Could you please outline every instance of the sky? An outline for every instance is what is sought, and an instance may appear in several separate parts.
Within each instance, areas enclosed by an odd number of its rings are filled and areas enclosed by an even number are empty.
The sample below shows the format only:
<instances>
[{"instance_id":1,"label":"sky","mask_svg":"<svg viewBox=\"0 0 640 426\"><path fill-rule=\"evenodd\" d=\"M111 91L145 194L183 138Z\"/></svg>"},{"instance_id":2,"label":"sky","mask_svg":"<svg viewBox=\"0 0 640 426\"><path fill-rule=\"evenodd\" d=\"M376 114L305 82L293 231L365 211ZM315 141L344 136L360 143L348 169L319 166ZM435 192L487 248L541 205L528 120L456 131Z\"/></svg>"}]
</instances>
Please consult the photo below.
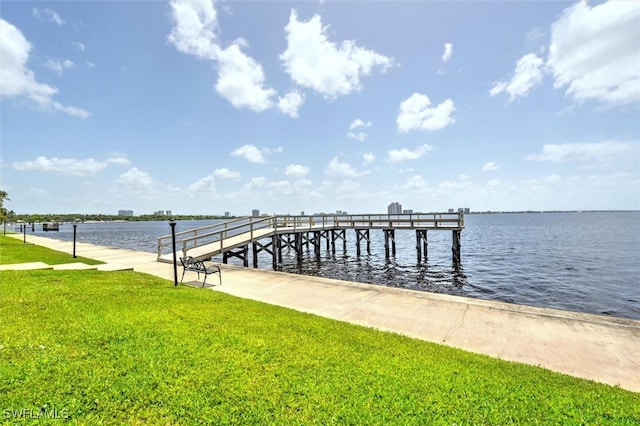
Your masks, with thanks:
<instances>
[{"instance_id":1,"label":"sky","mask_svg":"<svg viewBox=\"0 0 640 426\"><path fill-rule=\"evenodd\" d=\"M345 211L349 213L385 213L392 201L416 212L437 212L466 207L476 211L640 209L640 2L482 1L170 1L1 1L0 6L0 188L9 194L4 206L18 214L53 213L112 214L131 209L136 216L169 209L175 214L249 215L254 208L263 213L291 214Z\"/></svg>"}]
</instances>

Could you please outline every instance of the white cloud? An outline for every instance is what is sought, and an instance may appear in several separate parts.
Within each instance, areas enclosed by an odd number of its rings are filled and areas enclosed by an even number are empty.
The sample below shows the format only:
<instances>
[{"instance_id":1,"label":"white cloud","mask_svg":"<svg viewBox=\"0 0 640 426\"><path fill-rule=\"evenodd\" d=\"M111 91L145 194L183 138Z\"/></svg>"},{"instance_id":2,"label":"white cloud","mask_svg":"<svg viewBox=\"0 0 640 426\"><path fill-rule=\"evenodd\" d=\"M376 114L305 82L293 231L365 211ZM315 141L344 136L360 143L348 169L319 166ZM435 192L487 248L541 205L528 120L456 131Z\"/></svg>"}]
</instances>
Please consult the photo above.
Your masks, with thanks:
<instances>
[{"instance_id":1,"label":"white cloud","mask_svg":"<svg viewBox=\"0 0 640 426\"><path fill-rule=\"evenodd\" d=\"M220 47L216 44L218 30L217 13L213 6L213 2L206 1L172 0L170 4L175 25L168 37L168 41L174 45L178 51L195 56L202 59L207 59L214 60Z\"/></svg>"},{"instance_id":2,"label":"white cloud","mask_svg":"<svg viewBox=\"0 0 640 426\"><path fill-rule=\"evenodd\" d=\"M373 124L370 121L366 122L360 119L355 119L350 125L349 130L353 130L359 128L367 128L371 126Z\"/></svg>"},{"instance_id":3,"label":"white cloud","mask_svg":"<svg viewBox=\"0 0 640 426\"><path fill-rule=\"evenodd\" d=\"M65 25L65 20L61 18L59 14L53 10L48 8L42 9L35 7L32 10L32 15L40 20L46 20L50 22L54 23L59 26Z\"/></svg>"},{"instance_id":4,"label":"white cloud","mask_svg":"<svg viewBox=\"0 0 640 426\"><path fill-rule=\"evenodd\" d=\"M245 145L235 150L230 154L233 156L239 156L244 157L248 161L254 163L264 163L265 159L262 151L253 145Z\"/></svg>"},{"instance_id":5,"label":"white cloud","mask_svg":"<svg viewBox=\"0 0 640 426\"><path fill-rule=\"evenodd\" d=\"M352 132L348 132L347 135L349 138L354 139L360 142L364 142L365 141L367 136L366 133L362 132L356 133Z\"/></svg>"},{"instance_id":6,"label":"white cloud","mask_svg":"<svg viewBox=\"0 0 640 426\"><path fill-rule=\"evenodd\" d=\"M363 154L363 163L366 165L372 163L375 159L375 155L371 153L367 153Z\"/></svg>"},{"instance_id":7,"label":"white cloud","mask_svg":"<svg viewBox=\"0 0 640 426\"><path fill-rule=\"evenodd\" d=\"M0 65L0 99L15 97L25 97L36 103L42 110L61 111L73 116L84 118L89 116L88 112L76 107L63 105L53 100L53 96L58 92L56 88L37 82L33 72L26 67L31 49L31 45L24 37L20 30L5 20L0 19Z\"/></svg>"},{"instance_id":8,"label":"white cloud","mask_svg":"<svg viewBox=\"0 0 640 426\"><path fill-rule=\"evenodd\" d=\"M640 1L609 1L591 7L587 1L580 1L565 10L562 14L551 26L551 40L546 61L534 53L529 53L518 60L512 80L497 82L488 93L492 96L505 92L510 95L510 101L528 95L531 90L540 83L545 74L552 75L555 89L566 88L565 94L579 103L591 100L611 106L640 102L640 51L638 47L638 29L640 25Z\"/></svg>"},{"instance_id":9,"label":"white cloud","mask_svg":"<svg viewBox=\"0 0 640 426\"><path fill-rule=\"evenodd\" d=\"M124 154L116 153L111 153L106 161L106 162L112 164L124 165L128 165L130 162L126 157Z\"/></svg>"},{"instance_id":10,"label":"white cloud","mask_svg":"<svg viewBox=\"0 0 640 426\"><path fill-rule=\"evenodd\" d=\"M287 49L279 56L286 71L295 83L301 86L313 89L328 98L335 98L361 88L360 78L371 74L374 68L379 68L383 72L393 64L393 60L377 53L357 46L354 41L347 40L342 42L339 46L328 40L326 32L327 28L322 26L321 17L317 14L308 21L298 21L296 11L292 9L289 21L285 29L287 36Z\"/></svg>"},{"instance_id":11,"label":"white cloud","mask_svg":"<svg viewBox=\"0 0 640 426\"><path fill-rule=\"evenodd\" d=\"M55 174L73 176L93 176L107 167L109 163L126 164L121 160L116 160L98 161L92 158L82 160L70 158L48 158L44 156L38 156L34 161L17 162L13 163L12 167L17 170L26 171L36 171Z\"/></svg>"},{"instance_id":12,"label":"white cloud","mask_svg":"<svg viewBox=\"0 0 640 426\"><path fill-rule=\"evenodd\" d=\"M450 116L455 109L452 99L446 99L445 101L433 108L429 108L431 104L430 99L425 95L414 92L411 96L400 104L397 120L397 124L400 131L405 133L414 130L425 130L432 131L441 129L455 122L455 119Z\"/></svg>"},{"instance_id":13,"label":"white cloud","mask_svg":"<svg viewBox=\"0 0 640 426\"><path fill-rule=\"evenodd\" d=\"M613 141L604 141L606 142L590 143L547 144L543 146L541 154L531 154L525 157L525 160L561 163L587 161L606 161L612 158L624 156L632 150L632 145L628 143L617 142Z\"/></svg>"},{"instance_id":14,"label":"white cloud","mask_svg":"<svg viewBox=\"0 0 640 426\"><path fill-rule=\"evenodd\" d=\"M278 107L280 111L288 115L293 118L298 118L298 111L304 102L305 98L303 94L295 90L290 92L279 98L278 103Z\"/></svg>"},{"instance_id":15,"label":"white cloud","mask_svg":"<svg viewBox=\"0 0 640 426\"><path fill-rule=\"evenodd\" d=\"M135 167L134 167L118 177L115 182L115 186L124 190L133 191L143 191L153 186L153 182L151 178L147 173L142 171Z\"/></svg>"},{"instance_id":16,"label":"white cloud","mask_svg":"<svg viewBox=\"0 0 640 426\"><path fill-rule=\"evenodd\" d=\"M241 175L240 172L231 170L227 168L220 168L214 170L213 176L222 178L235 180L240 179Z\"/></svg>"},{"instance_id":17,"label":"white cloud","mask_svg":"<svg viewBox=\"0 0 640 426\"><path fill-rule=\"evenodd\" d=\"M499 165L498 167L497 164L493 162L488 162L483 166L481 170L484 172L494 171L499 169Z\"/></svg>"},{"instance_id":18,"label":"white cloud","mask_svg":"<svg viewBox=\"0 0 640 426\"><path fill-rule=\"evenodd\" d=\"M445 43L444 48L444 52L441 59L442 59L443 62L448 62L452 55L452 53L453 45L450 43Z\"/></svg>"},{"instance_id":19,"label":"white cloud","mask_svg":"<svg viewBox=\"0 0 640 426\"><path fill-rule=\"evenodd\" d=\"M69 69L74 67L76 65L72 61L68 60L64 60L64 61L48 59L44 66L49 69L53 71L60 76L63 74L64 69Z\"/></svg>"},{"instance_id":20,"label":"white cloud","mask_svg":"<svg viewBox=\"0 0 640 426\"><path fill-rule=\"evenodd\" d=\"M290 176L296 177L300 177L304 176L310 172L309 168L301 165L294 164L286 166L285 175Z\"/></svg>"},{"instance_id":21,"label":"white cloud","mask_svg":"<svg viewBox=\"0 0 640 426\"><path fill-rule=\"evenodd\" d=\"M72 46L77 50L81 52L84 52L86 49L85 45L83 43L79 42L72 42Z\"/></svg>"},{"instance_id":22,"label":"white cloud","mask_svg":"<svg viewBox=\"0 0 640 426\"><path fill-rule=\"evenodd\" d=\"M236 108L246 107L257 112L263 111L273 106L272 98L276 93L274 89L264 87L265 77L261 65L252 58L242 52L240 48L247 43L243 40L239 40L225 49L220 50L216 58L219 64L218 75L218 81L216 85L217 92L226 99Z\"/></svg>"},{"instance_id":23,"label":"white cloud","mask_svg":"<svg viewBox=\"0 0 640 426\"><path fill-rule=\"evenodd\" d=\"M500 186L502 183L503 182L499 179L493 179L489 181L488 180L487 185L493 187Z\"/></svg>"},{"instance_id":24,"label":"white cloud","mask_svg":"<svg viewBox=\"0 0 640 426\"><path fill-rule=\"evenodd\" d=\"M188 190L192 192L215 192L215 178L213 174L201 179L189 185Z\"/></svg>"},{"instance_id":25,"label":"white cloud","mask_svg":"<svg viewBox=\"0 0 640 426\"><path fill-rule=\"evenodd\" d=\"M236 108L248 108L255 111L263 111L273 106L272 98L276 93L273 89L264 87L265 78L262 66L252 58L244 53L241 49L247 45L245 40L239 39L223 49L218 42L217 37L218 27L217 14L212 1L174 0L170 3L174 25L168 39L179 51L203 59L214 61L218 67L218 80L215 86L217 92L226 99Z\"/></svg>"},{"instance_id":26,"label":"white cloud","mask_svg":"<svg viewBox=\"0 0 640 426\"><path fill-rule=\"evenodd\" d=\"M267 183L267 181L265 177L259 176L261 177L256 177L252 178L248 184L244 186L249 189L254 188L259 188L264 187Z\"/></svg>"},{"instance_id":27,"label":"white cloud","mask_svg":"<svg viewBox=\"0 0 640 426\"><path fill-rule=\"evenodd\" d=\"M510 81L501 81L495 84L489 92L492 97L506 91L510 96L510 102L519 97L528 95L530 90L541 82L543 76L544 66L544 61L534 53L529 53L518 60L513 76Z\"/></svg>"},{"instance_id":28,"label":"white cloud","mask_svg":"<svg viewBox=\"0 0 640 426\"><path fill-rule=\"evenodd\" d=\"M366 122L360 119L355 119L350 125L349 130L350 130L347 134L348 137L362 142L366 139L367 135L364 131L354 132L354 130L359 129L365 129L371 126L373 122Z\"/></svg>"},{"instance_id":29,"label":"white cloud","mask_svg":"<svg viewBox=\"0 0 640 426\"><path fill-rule=\"evenodd\" d=\"M593 100L611 105L622 105L640 101L640 57L639 40L640 16L640 1L610 1L591 7L588 2L580 1L565 10L558 20L554 22L551 28L551 41L547 64L555 80L554 88L566 88L566 94L579 102Z\"/></svg>"},{"instance_id":30,"label":"white cloud","mask_svg":"<svg viewBox=\"0 0 640 426\"><path fill-rule=\"evenodd\" d=\"M392 163L396 163L401 162L407 160L413 160L421 158L424 154L435 149L431 146L426 144L416 148L416 149L412 151L405 148L398 150L392 150L388 151L387 161Z\"/></svg>"},{"instance_id":31,"label":"white cloud","mask_svg":"<svg viewBox=\"0 0 640 426\"><path fill-rule=\"evenodd\" d=\"M338 157L333 157L328 165L325 170L325 173L331 176L336 176L355 177L360 176L360 173L355 170L351 165L347 163L343 163L339 161Z\"/></svg>"},{"instance_id":32,"label":"white cloud","mask_svg":"<svg viewBox=\"0 0 640 426\"><path fill-rule=\"evenodd\" d=\"M427 188L427 182L419 175L415 175L405 181L404 186L406 188L413 191L419 191L423 190Z\"/></svg>"}]
</instances>

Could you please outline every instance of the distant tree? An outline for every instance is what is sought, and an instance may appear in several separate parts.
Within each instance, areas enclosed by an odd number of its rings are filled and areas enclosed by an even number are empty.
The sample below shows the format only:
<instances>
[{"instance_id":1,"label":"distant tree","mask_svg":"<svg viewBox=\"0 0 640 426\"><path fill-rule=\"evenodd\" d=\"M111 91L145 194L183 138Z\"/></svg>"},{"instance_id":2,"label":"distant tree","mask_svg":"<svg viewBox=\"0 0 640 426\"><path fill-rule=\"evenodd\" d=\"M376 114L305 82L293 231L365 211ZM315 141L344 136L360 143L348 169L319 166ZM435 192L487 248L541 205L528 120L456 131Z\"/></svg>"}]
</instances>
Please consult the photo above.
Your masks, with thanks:
<instances>
[{"instance_id":1,"label":"distant tree","mask_svg":"<svg viewBox=\"0 0 640 426\"><path fill-rule=\"evenodd\" d=\"M5 200L9 201L8 194L5 190L0 190L0 221L5 221L7 217L7 211L5 207L4 209L4 202Z\"/></svg>"}]
</instances>

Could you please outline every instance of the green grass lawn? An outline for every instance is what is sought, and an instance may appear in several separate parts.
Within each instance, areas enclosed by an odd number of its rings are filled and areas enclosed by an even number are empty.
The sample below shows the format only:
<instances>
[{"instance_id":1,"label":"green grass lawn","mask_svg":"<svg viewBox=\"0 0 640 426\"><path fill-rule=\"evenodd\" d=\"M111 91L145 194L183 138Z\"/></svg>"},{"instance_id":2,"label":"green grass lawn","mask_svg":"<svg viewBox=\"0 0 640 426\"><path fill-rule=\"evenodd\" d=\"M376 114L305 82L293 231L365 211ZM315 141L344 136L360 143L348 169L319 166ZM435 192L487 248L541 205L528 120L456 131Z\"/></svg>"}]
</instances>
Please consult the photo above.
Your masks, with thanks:
<instances>
[{"instance_id":1,"label":"green grass lawn","mask_svg":"<svg viewBox=\"0 0 640 426\"><path fill-rule=\"evenodd\" d=\"M22 239L17 239L12 237L0 236L0 264L9 264L33 262L43 262L50 265L68 263L81 262L92 265L104 263L99 261L78 256L75 258L70 254L58 252L44 247L31 244L28 242L25 244Z\"/></svg>"},{"instance_id":2,"label":"green grass lawn","mask_svg":"<svg viewBox=\"0 0 640 426\"><path fill-rule=\"evenodd\" d=\"M409 424L640 424L640 394L515 363L501 361L455 349L206 290L182 286L149 275L132 272L70 271L2 271L0 277L0 414L10 424L19 413L36 415L40 408L79 424L334 424L338 425ZM2 252L13 250L13 246L0 246Z\"/></svg>"}]
</instances>

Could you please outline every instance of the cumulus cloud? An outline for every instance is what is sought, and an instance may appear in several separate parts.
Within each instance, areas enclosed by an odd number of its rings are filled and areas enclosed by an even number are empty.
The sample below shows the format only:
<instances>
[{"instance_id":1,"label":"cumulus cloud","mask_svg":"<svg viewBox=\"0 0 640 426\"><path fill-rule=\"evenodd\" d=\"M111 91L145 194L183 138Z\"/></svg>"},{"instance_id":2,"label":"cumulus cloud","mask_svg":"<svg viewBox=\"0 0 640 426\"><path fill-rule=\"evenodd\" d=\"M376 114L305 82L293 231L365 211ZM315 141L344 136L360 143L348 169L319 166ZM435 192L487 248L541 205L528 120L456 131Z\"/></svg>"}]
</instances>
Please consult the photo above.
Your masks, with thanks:
<instances>
[{"instance_id":1,"label":"cumulus cloud","mask_svg":"<svg viewBox=\"0 0 640 426\"><path fill-rule=\"evenodd\" d=\"M225 179L230 179L235 180L240 179L241 175L240 172L231 170L227 168L220 168L214 170L213 176L218 177Z\"/></svg>"},{"instance_id":2,"label":"cumulus cloud","mask_svg":"<svg viewBox=\"0 0 640 426\"><path fill-rule=\"evenodd\" d=\"M337 157L333 157L325 169L325 173L331 176L336 176L355 177L360 176L360 173L351 166L350 164L341 162Z\"/></svg>"},{"instance_id":3,"label":"cumulus cloud","mask_svg":"<svg viewBox=\"0 0 640 426\"><path fill-rule=\"evenodd\" d=\"M110 156L105 160L98 160L91 158L85 159L63 158L39 156L34 160L30 161L18 162L13 163L12 167L17 170L24 171L36 171L40 172L71 176L93 176L106 168L109 164L128 165L130 161L122 155L118 154Z\"/></svg>"},{"instance_id":4,"label":"cumulus cloud","mask_svg":"<svg viewBox=\"0 0 640 426\"><path fill-rule=\"evenodd\" d=\"M554 88L566 88L566 94L579 102L593 100L611 105L621 105L640 101L640 51L638 44L640 21L640 1L611 1L591 6L588 2L580 1L565 10L558 20L554 22L551 28L551 41L547 63L554 78Z\"/></svg>"},{"instance_id":5,"label":"cumulus cloud","mask_svg":"<svg viewBox=\"0 0 640 426\"><path fill-rule=\"evenodd\" d=\"M240 156L244 158L248 161L254 163L264 163L265 159L262 151L253 145L245 145L235 150L230 154L233 156Z\"/></svg>"},{"instance_id":6,"label":"cumulus cloud","mask_svg":"<svg viewBox=\"0 0 640 426\"><path fill-rule=\"evenodd\" d=\"M450 43L445 43L444 48L444 52L441 59L442 59L443 62L448 62L452 55L453 45Z\"/></svg>"},{"instance_id":7,"label":"cumulus cloud","mask_svg":"<svg viewBox=\"0 0 640 426\"><path fill-rule=\"evenodd\" d=\"M409 98L403 101L400 105L397 120L397 124L400 132L406 133L412 130L425 130L432 131L441 129L455 122L455 119L451 115L455 109L452 99L447 99L440 104L432 108L430 99L425 94L413 93Z\"/></svg>"},{"instance_id":8,"label":"cumulus cloud","mask_svg":"<svg viewBox=\"0 0 640 426\"><path fill-rule=\"evenodd\" d=\"M638 29L640 25L640 1L610 1L592 6L587 1L580 1L564 10L562 14L551 26L551 38L546 61L534 53L529 53L518 60L513 76L510 80L497 82L490 90L491 97L504 92L509 94L511 101L528 95L533 88L539 84L545 75L550 75L554 81L554 89L565 89L565 95L580 103L590 100L610 106L623 105L640 101L640 53L638 47Z\"/></svg>"},{"instance_id":9,"label":"cumulus cloud","mask_svg":"<svg viewBox=\"0 0 640 426\"><path fill-rule=\"evenodd\" d=\"M528 95L529 91L541 82L543 76L544 66L544 60L533 53L529 53L518 60L513 76L510 81L501 81L495 84L489 92L492 97L504 92L508 93L511 101L524 96Z\"/></svg>"},{"instance_id":10,"label":"cumulus cloud","mask_svg":"<svg viewBox=\"0 0 640 426\"><path fill-rule=\"evenodd\" d=\"M394 63L392 59L370 50L357 46L354 41L346 40L339 45L330 41L327 36L327 26L323 27L320 16L316 15L308 21L299 21L295 10L292 10L285 30L287 35L287 48L280 56L285 70L296 84L315 90L327 98L334 98L361 89L361 77L370 75L375 69L379 69L383 72Z\"/></svg>"},{"instance_id":11,"label":"cumulus cloud","mask_svg":"<svg viewBox=\"0 0 640 426\"><path fill-rule=\"evenodd\" d=\"M308 167L300 165L294 164L287 166L285 171L285 175L295 177L300 177L304 176L309 173L310 169Z\"/></svg>"},{"instance_id":12,"label":"cumulus cloud","mask_svg":"<svg viewBox=\"0 0 640 426\"><path fill-rule=\"evenodd\" d=\"M153 181L147 173L142 171L135 167L122 174L117 178L115 182L115 186L123 190L132 191L143 191L153 186Z\"/></svg>"},{"instance_id":13,"label":"cumulus cloud","mask_svg":"<svg viewBox=\"0 0 640 426\"><path fill-rule=\"evenodd\" d=\"M279 98L278 103L278 107L281 112L288 115L293 118L297 118L299 109L305 101L304 95L296 90L290 92Z\"/></svg>"},{"instance_id":14,"label":"cumulus cloud","mask_svg":"<svg viewBox=\"0 0 640 426\"><path fill-rule=\"evenodd\" d=\"M264 87L265 79L262 66L249 56L242 52L241 47L246 45L245 41L240 39L225 49L220 50L216 58L218 62L218 81L215 86L218 93L226 99L236 108L241 108L245 107L258 112L266 110L273 105L272 97L276 94L275 90Z\"/></svg>"},{"instance_id":15,"label":"cumulus cloud","mask_svg":"<svg viewBox=\"0 0 640 426\"><path fill-rule=\"evenodd\" d=\"M375 159L375 155L371 153L367 153L363 154L363 163L366 165L372 163Z\"/></svg>"},{"instance_id":16,"label":"cumulus cloud","mask_svg":"<svg viewBox=\"0 0 640 426\"><path fill-rule=\"evenodd\" d=\"M220 45L217 35L219 31L216 11L212 1L184 0L172 0L170 4L174 25L168 37L168 41L175 46L178 51L203 59L213 61L218 67L218 80L215 86L216 91L236 108L247 108L258 112L271 108L274 104L272 99L276 92L271 88L265 87L265 78L262 65L241 50L247 47L247 42L243 39L238 39L225 48Z\"/></svg>"},{"instance_id":17,"label":"cumulus cloud","mask_svg":"<svg viewBox=\"0 0 640 426\"><path fill-rule=\"evenodd\" d=\"M192 192L215 192L215 178L213 174L201 179L189 185L188 190Z\"/></svg>"},{"instance_id":18,"label":"cumulus cloud","mask_svg":"<svg viewBox=\"0 0 640 426\"><path fill-rule=\"evenodd\" d=\"M571 162L594 161L607 161L612 158L621 157L632 151L632 144L613 141L606 141L595 143L578 143L556 144L545 144L542 149L542 153L538 154L531 154L525 157L525 160L561 163Z\"/></svg>"},{"instance_id":19,"label":"cumulus cloud","mask_svg":"<svg viewBox=\"0 0 640 426\"><path fill-rule=\"evenodd\" d=\"M494 171L499 169L499 166L494 162L488 162L483 166L481 170L484 172Z\"/></svg>"},{"instance_id":20,"label":"cumulus cloud","mask_svg":"<svg viewBox=\"0 0 640 426\"><path fill-rule=\"evenodd\" d=\"M219 50L217 43L217 35L218 30L217 13L213 6L213 2L203 1L174 0L170 2L174 24L168 39L180 52L192 55L202 59L215 59Z\"/></svg>"},{"instance_id":21,"label":"cumulus cloud","mask_svg":"<svg viewBox=\"0 0 640 426\"><path fill-rule=\"evenodd\" d=\"M0 19L0 65L0 99L16 97L25 97L31 100L41 109L51 111L60 111L79 118L85 118L89 116L88 111L72 106L66 106L54 100L53 96L58 93L58 89L38 82L32 70L27 68L31 45L25 38L20 30L4 19Z\"/></svg>"},{"instance_id":22,"label":"cumulus cloud","mask_svg":"<svg viewBox=\"0 0 640 426\"><path fill-rule=\"evenodd\" d=\"M347 134L348 137L362 142L366 139L367 135L363 130L358 132L355 130L360 130L365 129L371 126L373 122L366 122L360 119L355 119L351 124L349 128L349 132Z\"/></svg>"},{"instance_id":23,"label":"cumulus cloud","mask_svg":"<svg viewBox=\"0 0 640 426\"><path fill-rule=\"evenodd\" d=\"M399 150L392 150L388 151L387 161L392 163L396 163L401 162L407 160L415 160L421 158L424 154L435 149L431 146L426 144L421 146L420 146L413 150L409 150L406 148Z\"/></svg>"}]
</instances>

